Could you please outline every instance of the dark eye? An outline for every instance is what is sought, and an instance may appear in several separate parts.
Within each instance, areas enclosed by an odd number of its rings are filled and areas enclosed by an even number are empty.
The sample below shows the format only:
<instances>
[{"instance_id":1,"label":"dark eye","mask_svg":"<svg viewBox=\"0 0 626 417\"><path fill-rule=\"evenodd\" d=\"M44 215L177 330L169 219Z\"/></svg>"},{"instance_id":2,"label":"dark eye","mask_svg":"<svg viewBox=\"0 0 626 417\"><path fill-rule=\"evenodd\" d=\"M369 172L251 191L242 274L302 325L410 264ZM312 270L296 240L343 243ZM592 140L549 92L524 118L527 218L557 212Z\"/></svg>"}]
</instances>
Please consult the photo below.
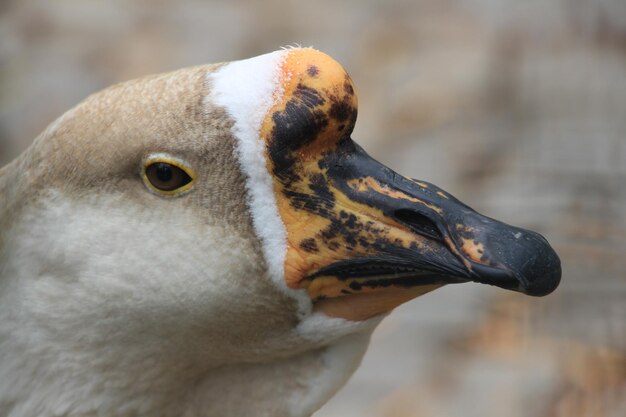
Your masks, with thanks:
<instances>
[{"instance_id":1,"label":"dark eye","mask_svg":"<svg viewBox=\"0 0 626 417\"><path fill-rule=\"evenodd\" d=\"M155 189L165 192L173 192L192 182L192 178L184 169L172 164L164 162L155 162L145 167L145 175L147 180Z\"/></svg>"}]
</instances>

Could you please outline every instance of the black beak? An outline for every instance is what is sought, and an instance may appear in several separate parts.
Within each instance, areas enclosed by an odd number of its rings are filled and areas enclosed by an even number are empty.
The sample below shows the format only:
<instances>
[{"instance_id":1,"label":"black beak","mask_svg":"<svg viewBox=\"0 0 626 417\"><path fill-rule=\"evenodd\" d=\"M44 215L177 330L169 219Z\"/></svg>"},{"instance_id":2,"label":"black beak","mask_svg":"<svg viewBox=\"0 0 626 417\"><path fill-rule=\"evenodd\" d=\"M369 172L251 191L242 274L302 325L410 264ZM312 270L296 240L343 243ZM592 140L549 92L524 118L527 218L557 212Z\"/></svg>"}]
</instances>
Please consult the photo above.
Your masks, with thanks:
<instances>
[{"instance_id":1,"label":"black beak","mask_svg":"<svg viewBox=\"0 0 626 417\"><path fill-rule=\"evenodd\" d=\"M493 285L503 288L517 291L534 296L544 296L555 290L560 282L561 274L560 259L545 238L539 234L535 232L511 226L486 217L472 211L462 212L456 214L450 213L459 221L463 221L464 228L458 227L456 233L450 233L456 245L460 246L463 257L469 261L470 279L476 282ZM476 258L462 250L467 245L459 242L470 242L470 248L481 248Z\"/></svg>"},{"instance_id":2,"label":"black beak","mask_svg":"<svg viewBox=\"0 0 626 417\"><path fill-rule=\"evenodd\" d=\"M351 287L391 284L408 286L438 283L451 283L471 281L488 284L534 296L547 295L559 285L561 274L560 260L545 238L535 232L508 225L480 214L436 186L428 183L403 177L373 159L351 140L342 140L336 150L325 155L320 162L320 168L327 170L328 178L335 188L351 200L381 211L388 220L408 228L416 238L411 242L388 239L379 244L375 255L348 259L323 267L310 277L332 276L351 281Z\"/></svg>"}]
</instances>

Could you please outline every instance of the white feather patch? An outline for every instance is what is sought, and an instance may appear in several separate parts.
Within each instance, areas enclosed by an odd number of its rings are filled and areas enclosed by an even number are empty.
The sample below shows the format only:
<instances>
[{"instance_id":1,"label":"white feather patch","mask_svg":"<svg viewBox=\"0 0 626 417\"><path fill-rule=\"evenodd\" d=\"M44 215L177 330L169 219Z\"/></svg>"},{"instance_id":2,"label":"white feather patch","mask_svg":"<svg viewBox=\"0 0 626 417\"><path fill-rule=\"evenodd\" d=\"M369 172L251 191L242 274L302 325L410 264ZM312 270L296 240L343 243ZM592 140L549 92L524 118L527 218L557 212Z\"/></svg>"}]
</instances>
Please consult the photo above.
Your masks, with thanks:
<instances>
[{"instance_id":1,"label":"white feather patch","mask_svg":"<svg viewBox=\"0 0 626 417\"><path fill-rule=\"evenodd\" d=\"M255 230L262 243L263 251L270 275L281 291L296 299L301 317L309 315L312 308L311 301L304 290L295 290L288 287L285 280L284 266L287 247L286 229L279 214L271 175L268 171L265 153L265 144L260 135L261 125L269 110L283 93L280 72L282 63L291 50L282 50L245 60L228 63L215 72L208 75L213 91L206 99L205 106L217 105L224 108L229 116L234 120L233 133L237 140L237 154L242 170L247 178L248 202Z\"/></svg>"}]
</instances>

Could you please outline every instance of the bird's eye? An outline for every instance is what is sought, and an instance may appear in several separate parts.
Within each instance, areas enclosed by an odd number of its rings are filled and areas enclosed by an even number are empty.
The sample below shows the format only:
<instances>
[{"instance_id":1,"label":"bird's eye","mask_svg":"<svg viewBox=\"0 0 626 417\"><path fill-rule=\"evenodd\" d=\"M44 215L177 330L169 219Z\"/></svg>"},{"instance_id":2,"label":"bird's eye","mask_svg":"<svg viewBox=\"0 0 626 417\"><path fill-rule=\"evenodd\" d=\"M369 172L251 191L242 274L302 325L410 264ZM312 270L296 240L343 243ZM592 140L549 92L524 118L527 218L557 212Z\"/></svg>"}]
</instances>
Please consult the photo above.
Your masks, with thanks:
<instances>
[{"instance_id":1,"label":"bird's eye","mask_svg":"<svg viewBox=\"0 0 626 417\"><path fill-rule=\"evenodd\" d=\"M175 195L190 188L192 184L194 175L189 169L174 161L153 160L145 162L143 175L145 183L155 191L165 195Z\"/></svg>"}]
</instances>

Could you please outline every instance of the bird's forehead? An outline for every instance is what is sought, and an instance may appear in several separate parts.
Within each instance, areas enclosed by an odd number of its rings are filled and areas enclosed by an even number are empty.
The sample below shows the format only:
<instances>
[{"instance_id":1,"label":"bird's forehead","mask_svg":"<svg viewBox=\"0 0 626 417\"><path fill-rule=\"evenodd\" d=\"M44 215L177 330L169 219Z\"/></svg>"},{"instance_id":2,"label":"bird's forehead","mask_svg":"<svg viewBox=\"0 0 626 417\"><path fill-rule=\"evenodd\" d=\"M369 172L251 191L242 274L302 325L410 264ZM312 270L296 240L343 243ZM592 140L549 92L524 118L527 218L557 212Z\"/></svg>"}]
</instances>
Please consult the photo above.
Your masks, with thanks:
<instances>
[{"instance_id":1,"label":"bird's forehead","mask_svg":"<svg viewBox=\"0 0 626 417\"><path fill-rule=\"evenodd\" d=\"M141 161L149 154L168 153L193 165L210 168L218 165L230 170L239 170L238 164L227 160L233 157L234 140L230 131L232 121L220 106L207 106L206 98L211 88L205 75L221 68L219 64L188 68L168 73L144 77L115 85L92 95L50 125L28 152L34 157L42 160L36 171L41 182L46 188L57 185L69 192L76 190L83 192L93 187L99 188L116 183L114 179L135 177L141 166Z\"/></svg>"},{"instance_id":2,"label":"bird's forehead","mask_svg":"<svg viewBox=\"0 0 626 417\"><path fill-rule=\"evenodd\" d=\"M245 179L235 155L235 140L230 129L233 123L220 106L207 106L207 96L212 89L206 75L218 70L223 64L187 68L169 73L150 76L118 84L92 95L53 123L24 155L23 159L40 161L29 170L29 187L27 199L35 201L44 190L53 189L59 190L68 198L76 199L85 196L100 196L105 199L111 194L123 193L128 204L145 205L152 204L174 206L177 202L161 200L147 192L140 175L143 160L149 155L167 154L185 162L199 174L199 180L193 191L179 201L197 212L199 221L216 223L216 219L247 236L252 229L245 203Z\"/></svg>"}]
</instances>

